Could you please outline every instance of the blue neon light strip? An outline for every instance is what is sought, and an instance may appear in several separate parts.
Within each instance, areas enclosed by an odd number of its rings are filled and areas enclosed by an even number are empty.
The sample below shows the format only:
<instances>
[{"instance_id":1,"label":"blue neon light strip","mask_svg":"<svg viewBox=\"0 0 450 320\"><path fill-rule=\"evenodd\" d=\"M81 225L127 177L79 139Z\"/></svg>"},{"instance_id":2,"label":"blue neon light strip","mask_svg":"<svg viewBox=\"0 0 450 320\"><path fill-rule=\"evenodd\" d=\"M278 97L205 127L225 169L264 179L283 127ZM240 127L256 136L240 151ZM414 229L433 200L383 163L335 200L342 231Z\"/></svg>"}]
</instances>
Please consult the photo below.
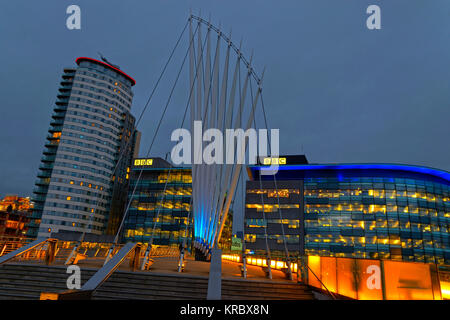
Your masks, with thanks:
<instances>
[{"instance_id":1,"label":"blue neon light strip","mask_svg":"<svg viewBox=\"0 0 450 320\"><path fill-rule=\"evenodd\" d=\"M393 170L417 173L438 177L447 181L450 182L450 172L445 171L427 167L415 166L411 165L391 164L331 164L319 165L312 164L314 165L280 165L277 169L281 171L290 170L301 170L305 171L312 170L337 170L335 171L344 170ZM250 170L273 170L268 166L250 166Z\"/></svg>"}]
</instances>

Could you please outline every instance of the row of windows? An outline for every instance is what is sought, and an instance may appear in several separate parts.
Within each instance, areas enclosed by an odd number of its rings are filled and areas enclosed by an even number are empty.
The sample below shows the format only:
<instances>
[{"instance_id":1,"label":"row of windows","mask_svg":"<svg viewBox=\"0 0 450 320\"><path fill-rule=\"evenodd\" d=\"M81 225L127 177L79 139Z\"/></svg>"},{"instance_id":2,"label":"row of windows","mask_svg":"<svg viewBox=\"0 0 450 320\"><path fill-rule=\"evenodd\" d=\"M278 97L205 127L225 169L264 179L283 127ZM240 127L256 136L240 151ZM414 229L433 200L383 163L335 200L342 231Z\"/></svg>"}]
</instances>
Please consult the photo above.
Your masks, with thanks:
<instances>
[{"instance_id":1,"label":"row of windows","mask_svg":"<svg viewBox=\"0 0 450 320\"><path fill-rule=\"evenodd\" d=\"M82 79L82 82L86 83L90 83L97 86L102 87L108 88L109 90L120 89L126 93L130 95L130 97L124 94L120 95L131 101L132 93L128 85L123 86L117 79L124 79L122 75L114 73L114 71L108 70L99 70L99 66L91 66L92 69L95 69L95 71L91 73L85 70L79 69L75 77L75 81L76 80ZM112 78L107 78L104 76L98 74L98 71L102 72L104 74L108 74ZM114 97L119 100L124 101L118 97ZM99 81L91 79L99 79ZM92 78L86 78L90 76ZM89 68L86 70L90 70ZM114 85L112 86L108 84ZM124 82L123 80L120 81ZM128 82L128 80L125 81Z\"/></svg>"},{"instance_id":2,"label":"row of windows","mask_svg":"<svg viewBox=\"0 0 450 320\"><path fill-rule=\"evenodd\" d=\"M57 161L54 162L55 168L56 166L61 167L67 167L79 170L82 170L87 172L91 172L97 174L104 175L102 176L110 177L111 173L109 170L109 172L102 170L97 170L90 167L77 165L73 164L66 163ZM107 168L111 170L113 169L111 168Z\"/></svg>"},{"instance_id":3,"label":"row of windows","mask_svg":"<svg viewBox=\"0 0 450 320\"><path fill-rule=\"evenodd\" d=\"M92 126L92 122L91 122L84 120L85 118L92 119L98 122L102 122L113 127L115 127L120 133L121 128L121 124L118 125L112 121L106 119L93 116L90 116L86 114L86 115L81 118L81 116L79 115L75 116L80 118L66 117L65 122L68 121L75 123L78 123L83 124L87 126Z\"/></svg>"},{"instance_id":4,"label":"row of windows","mask_svg":"<svg viewBox=\"0 0 450 320\"><path fill-rule=\"evenodd\" d=\"M145 180L141 181L139 185L143 187L147 186L151 184L160 183L181 183L183 184L192 183L192 177L190 172L180 172L175 170L170 172L170 177L168 171L161 173L160 172L146 173ZM139 171L139 169L134 169L135 173Z\"/></svg>"},{"instance_id":5,"label":"row of windows","mask_svg":"<svg viewBox=\"0 0 450 320\"><path fill-rule=\"evenodd\" d=\"M107 198L106 193L94 192L87 190L76 188L71 188L58 186L52 185L49 188L49 190L62 191L66 192L70 192L72 194L77 194L89 196L94 197L98 197Z\"/></svg>"},{"instance_id":6,"label":"row of windows","mask_svg":"<svg viewBox=\"0 0 450 320\"><path fill-rule=\"evenodd\" d=\"M103 122L109 125L114 126L115 122L109 120L113 120L120 124L123 120L123 115L121 115L117 116L114 112L113 110L117 110L112 107L103 106L105 107L102 107L108 111L109 112L104 112L103 110L96 108L84 107L86 108L76 108L77 110L82 109L82 110L89 109L94 110L90 112L96 113L94 114L96 115L91 115L91 114L78 111L71 111L72 107L67 111L67 114L81 116ZM82 105L76 104L72 104L75 105L81 106ZM102 127L101 123L98 127ZM109 130L113 132L110 128Z\"/></svg>"},{"instance_id":7,"label":"row of windows","mask_svg":"<svg viewBox=\"0 0 450 320\"><path fill-rule=\"evenodd\" d=\"M80 97L76 97L75 95L71 95L71 101L83 102L84 103L94 106L104 107L104 105L102 103L94 101L95 100L89 99L88 99ZM110 103L117 106L119 106L119 104L115 103ZM111 116L112 118L112 115Z\"/></svg>"},{"instance_id":8,"label":"row of windows","mask_svg":"<svg viewBox=\"0 0 450 320\"><path fill-rule=\"evenodd\" d=\"M163 200L165 201L160 201L147 203L134 200L131 203L131 208L135 208L140 211L148 211L157 210L161 208L168 209L180 209L188 211L190 210L190 201L188 202L174 201L166 199Z\"/></svg>"},{"instance_id":9,"label":"row of windows","mask_svg":"<svg viewBox=\"0 0 450 320\"><path fill-rule=\"evenodd\" d=\"M136 228L140 228L142 226L152 226L156 223L158 225L185 225L192 222L192 218L190 222L188 217L180 217L172 215L170 212L164 212L164 213L148 215L130 215L129 219L124 224L129 227L132 226Z\"/></svg>"},{"instance_id":10,"label":"row of windows","mask_svg":"<svg viewBox=\"0 0 450 320\"><path fill-rule=\"evenodd\" d=\"M299 190L297 189L277 189L279 190L273 189L247 189L247 193L250 194L266 194L268 198L274 198L278 197L283 198L288 198L290 194L294 194L299 195Z\"/></svg>"},{"instance_id":11,"label":"row of windows","mask_svg":"<svg viewBox=\"0 0 450 320\"><path fill-rule=\"evenodd\" d=\"M84 142L77 142L72 140L66 139L69 137L75 137L75 138L93 142L106 146L110 148L110 152L114 152L115 148L117 148L117 145L104 141L90 137L89 137L75 133L69 132L65 131L67 132L64 132L64 139L61 139L61 142L65 143L78 145L81 146L88 148L94 145ZM73 143L68 143L67 141L71 141Z\"/></svg>"},{"instance_id":12,"label":"row of windows","mask_svg":"<svg viewBox=\"0 0 450 320\"><path fill-rule=\"evenodd\" d=\"M130 102L126 101L122 97L128 98L126 96L122 95L115 89L112 90L118 95L112 95L113 99L112 100L104 97L102 97L98 100L103 100L109 104L114 105L120 108L123 104L123 106L128 108L129 110L131 107L131 100L130 98ZM90 83L94 85L98 85L96 84L100 82L84 77L78 75L74 77L74 81L75 83L79 81L82 83ZM107 91L106 90L102 93L106 93Z\"/></svg>"},{"instance_id":13,"label":"row of windows","mask_svg":"<svg viewBox=\"0 0 450 320\"><path fill-rule=\"evenodd\" d=\"M61 199L61 200L77 202L82 203L95 205L104 206L108 203L105 199L101 198L97 198L93 200L79 197L76 197L72 195L71 196L56 194L58 193L48 193L46 198L49 199Z\"/></svg>"},{"instance_id":14,"label":"row of windows","mask_svg":"<svg viewBox=\"0 0 450 320\"><path fill-rule=\"evenodd\" d=\"M70 129L90 134L95 134L95 135L109 139L113 141L116 141L118 136L117 135L113 130L109 128L105 128L100 125L99 127L101 131L89 128L73 125L69 125L67 124L63 127L66 129ZM105 133L108 131L115 133L112 135L108 133ZM91 126L95 128L95 123L92 123Z\"/></svg>"},{"instance_id":15,"label":"row of windows","mask_svg":"<svg viewBox=\"0 0 450 320\"><path fill-rule=\"evenodd\" d=\"M264 209L262 204L246 204L246 208L251 209L256 209L258 213L259 212L263 212L267 213L272 212L278 212L279 209L299 209L299 204L279 204L281 205L275 204L264 204Z\"/></svg>"},{"instance_id":16,"label":"row of windows","mask_svg":"<svg viewBox=\"0 0 450 320\"><path fill-rule=\"evenodd\" d=\"M416 182L410 184L392 183L369 183L371 182L363 183L334 183L329 181L319 182L304 183L305 190L309 191L317 189L319 190L323 189L330 190L368 190L375 189L382 190L413 191L425 192L437 194L446 194L448 198L450 191L448 187L444 185L427 181L419 180L412 180ZM317 178L313 180L317 180L321 178Z\"/></svg>"},{"instance_id":17,"label":"row of windows","mask_svg":"<svg viewBox=\"0 0 450 320\"><path fill-rule=\"evenodd\" d=\"M84 148L96 150L110 155L114 155L114 157L117 153L116 151L112 151L109 149L103 148L96 145L91 144L84 142L76 141L69 139L61 139L61 144L65 144L74 145L81 147L85 147Z\"/></svg>"},{"instance_id":18,"label":"row of windows","mask_svg":"<svg viewBox=\"0 0 450 320\"><path fill-rule=\"evenodd\" d=\"M133 198L137 198L154 197L156 198L161 197L164 195L163 190L155 190L141 189L139 184L133 196ZM190 188L169 186L166 188L165 195L168 196L188 196L192 194L192 188Z\"/></svg>"},{"instance_id":19,"label":"row of windows","mask_svg":"<svg viewBox=\"0 0 450 320\"><path fill-rule=\"evenodd\" d=\"M115 119L117 121L121 123L122 121L123 116L122 115L120 119L115 116L113 117L111 113L114 109L105 105L104 104L103 109L107 110L107 112L104 112L101 108L86 106L79 104L73 103L69 103L69 107L70 107L77 110L83 110L88 111L94 113L99 113L104 116L108 118ZM86 113L78 112L79 111L74 111L73 115L77 115L79 114L83 115L87 115ZM70 111L69 114L73 114Z\"/></svg>"},{"instance_id":20,"label":"row of windows","mask_svg":"<svg viewBox=\"0 0 450 320\"><path fill-rule=\"evenodd\" d=\"M281 244L287 243L288 244L298 244L299 242L299 235L284 235L286 236L275 234L270 234L272 235L267 235L267 239L276 241L276 243ZM263 234L251 234L249 233L245 235L245 241L249 243L253 243L257 241L257 239L265 239L266 236Z\"/></svg>"},{"instance_id":21,"label":"row of windows","mask_svg":"<svg viewBox=\"0 0 450 320\"><path fill-rule=\"evenodd\" d=\"M46 210L45 215L50 216L57 216L72 219L85 220L89 220L95 222L101 223L105 223L107 221L103 218L100 218L96 216L79 214L74 214L65 212L53 211L47 211ZM94 213L94 209L92 209L92 213Z\"/></svg>"},{"instance_id":22,"label":"row of windows","mask_svg":"<svg viewBox=\"0 0 450 320\"><path fill-rule=\"evenodd\" d=\"M338 213L357 214L378 214L401 213L419 214L423 216L437 216L450 218L450 212L441 211L434 208L430 208L426 206L422 207L417 206L417 204L401 205L373 205L375 204L366 205L358 203L348 204L344 203L344 204L338 203L340 204L305 204L305 213L312 214L334 214Z\"/></svg>"},{"instance_id":23,"label":"row of windows","mask_svg":"<svg viewBox=\"0 0 450 320\"><path fill-rule=\"evenodd\" d=\"M376 230L380 232L387 228L392 232L395 229L409 229L426 232L440 232L438 231L446 232L449 225L445 222L439 222L436 218L436 221L430 221L430 223L425 223L411 222L407 219L403 221L396 219L389 219L381 218L374 221L363 221L353 220L342 217L332 217L334 218L326 217L315 220L305 220L304 224L306 228L325 228L329 227L348 228L357 228L363 230Z\"/></svg>"},{"instance_id":24,"label":"row of windows","mask_svg":"<svg viewBox=\"0 0 450 320\"><path fill-rule=\"evenodd\" d=\"M299 228L300 224L300 220L294 219L265 219L267 220L261 219L246 219L245 224L246 222L246 226L251 228L254 227L267 227L267 224L282 224L287 225L288 228L295 228L293 229Z\"/></svg>"},{"instance_id":25,"label":"row of windows","mask_svg":"<svg viewBox=\"0 0 450 320\"><path fill-rule=\"evenodd\" d=\"M361 189L347 190L311 189L309 190L305 190L304 194L306 199L311 198L343 198L347 197L352 200L357 200L363 197L370 197L384 199L409 198L416 199L421 199L429 201L437 201L450 202L450 198L447 192L444 191L440 194L416 190L418 191L396 190L373 189L359 190ZM247 189L247 194L266 194L268 198L275 197L288 198L290 194L295 194L299 195L299 189Z\"/></svg>"},{"instance_id":26,"label":"row of windows","mask_svg":"<svg viewBox=\"0 0 450 320\"><path fill-rule=\"evenodd\" d=\"M433 193L417 191L395 190L389 190L370 189L366 190L308 190L304 193L306 198L310 197L321 198L335 198L350 197L350 199L357 199L362 197L370 197L384 199L409 198L416 199L421 199L429 201L437 201L450 202L450 198L444 195L440 195Z\"/></svg>"},{"instance_id":27,"label":"row of windows","mask_svg":"<svg viewBox=\"0 0 450 320\"><path fill-rule=\"evenodd\" d=\"M324 243L333 244L345 244L354 246L355 248L359 246L361 248L367 247L370 248L370 245L384 245L395 246L405 248L416 248L420 249L427 248L432 248L443 249L446 247L440 243L441 238L440 237L428 239L410 239L402 238L398 235L387 235L379 236L381 235L360 237L341 236L337 238L330 234L326 235L316 234L306 234L305 236L306 242Z\"/></svg>"},{"instance_id":28,"label":"row of windows","mask_svg":"<svg viewBox=\"0 0 450 320\"><path fill-rule=\"evenodd\" d=\"M64 146L60 146L58 151L64 151L77 154L80 155L93 157L101 160L111 162L109 163L114 163L114 158L112 157L108 157L103 153L94 152L90 151L86 151L78 148L73 148Z\"/></svg>"},{"instance_id":29,"label":"row of windows","mask_svg":"<svg viewBox=\"0 0 450 320\"><path fill-rule=\"evenodd\" d=\"M96 71L92 72L86 71L82 69L78 69L78 73L100 79L111 84L114 84L114 86L118 86L132 97L133 93L130 88L130 84L128 84L129 80L124 77L123 75L115 73L115 72L103 66L88 62L83 62L80 67L87 68L87 70L93 69ZM114 88L106 83L99 82L95 85L106 87L111 90ZM110 78L103 76L98 75L99 70L102 73L107 74ZM122 84L115 79L121 79L120 81L126 84L122 86Z\"/></svg>"},{"instance_id":30,"label":"row of windows","mask_svg":"<svg viewBox=\"0 0 450 320\"><path fill-rule=\"evenodd\" d=\"M45 206L48 207L68 209L76 211L82 211L90 213L92 213L93 208L84 206L75 205L58 203L49 201L48 203L46 200ZM98 205L96 211L95 209L95 214L106 215L107 211L102 206Z\"/></svg>"},{"instance_id":31,"label":"row of windows","mask_svg":"<svg viewBox=\"0 0 450 320\"><path fill-rule=\"evenodd\" d=\"M90 164L112 170L115 166L114 167L114 162L110 161L109 162L113 165L109 165L103 162L104 161L101 162L97 160L92 160L87 158L83 158L78 156L73 156L59 153L58 155L58 159L62 159L74 161L81 163L85 163Z\"/></svg>"},{"instance_id":32,"label":"row of windows","mask_svg":"<svg viewBox=\"0 0 450 320\"><path fill-rule=\"evenodd\" d=\"M109 185L110 181L111 180L101 178L94 176L88 174L75 172L71 171L67 171L63 170L53 169L52 174L59 174L65 176L69 176L84 179L82 180L87 179L93 182L97 182L105 185Z\"/></svg>"},{"instance_id":33,"label":"row of windows","mask_svg":"<svg viewBox=\"0 0 450 320\"><path fill-rule=\"evenodd\" d=\"M79 85L74 85L74 87L85 88L89 90L72 90L72 92L74 92L78 94L83 94L95 99L104 101L107 103L112 102L115 100L110 100L104 96L107 96L111 98L119 100L122 104L127 106L131 103L131 99L126 96L121 94L120 90L117 89L119 88L111 88L112 92L114 92L114 94L108 92L107 90L101 89L96 88L91 86L81 84ZM123 98L117 97L117 94L119 94L129 101L125 101ZM103 95L95 95L89 92L101 93ZM77 82L74 83L77 84Z\"/></svg>"},{"instance_id":34,"label":"row of windows","mask_svg":"<svg viewBox=\"0 0 450 320\"><path fill-rule=\"evenodd\" d=\"M63 226L68 226L72 227L85 228L86 224L71 222L71 221L51 220L43 219L41 223L42 224L56 225ZM89 230L95 230L99 231L103 230L103 228L99 226L93 225L88 225L90 226L86 229ZM44 227L39 229L39 232L46 232L50 230L51 233L51 228L46 228Z\"/></svg>"},{"instance_id":35,"label":"row of windows","mask_svg":"<svg viewBox=\"0 0 450 320\"><path fill-rule=\"evenodd\" d=\"M55 182L73 185L83 187L80 189L83 189L89 191L87 188L91 189L91 188L102 191L105 189L104 194L106 195L109 190L109 187L104 187L100 185L93 184L84 180L80 180L72 179L74 180L69 179L59 178L53 178L52 181Z\"/></svg>"}]
</instances>

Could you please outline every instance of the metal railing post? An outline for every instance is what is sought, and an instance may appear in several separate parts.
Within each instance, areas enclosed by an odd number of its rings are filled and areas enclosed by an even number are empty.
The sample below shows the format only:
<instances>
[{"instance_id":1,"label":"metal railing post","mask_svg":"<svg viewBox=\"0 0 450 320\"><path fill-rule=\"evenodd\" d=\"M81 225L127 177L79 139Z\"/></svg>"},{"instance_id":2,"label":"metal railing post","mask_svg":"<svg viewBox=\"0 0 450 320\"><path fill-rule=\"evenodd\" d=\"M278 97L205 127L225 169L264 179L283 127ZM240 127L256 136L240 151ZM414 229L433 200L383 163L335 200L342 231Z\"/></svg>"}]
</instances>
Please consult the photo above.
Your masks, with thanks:
<instances>
[{"instance_id":1,"label":"metal railing post","mask_svg":"<svg viewBox=\"0 0 450 320\"><path fill-rule=\"evenodd\" d=\"M74 259L71 259L76 255L79 245L81 244L77 243L76 244L71 252L68 257L64 264L66 265L71 264Z\"/></svg>"},{"instance_id":2,"label":"metal railing post","mask_svg":"<svg viewBox=\"0 0 450 320\"><path fill-rule=\"evenodd\" d=\"M150 244L148 244L145 253L140 269L142 271L146 269L146 266L149 260L150 255L152 247L152 245Z\"/></svg>"},{"instance_id":3,"label":"metal railing post","mask_svg":"<svg viewBox=\"0 0 450 320\"><path fill-rule=\"evenodd\" d=\"M46 265L48 265L52 264L55 260L56 253L57 247L57 239L48 239L47 242L47 248L45 257L45 261Z\"/></svg>"},{"instance_id":4,"label":"metal railing post","mask_svg":"<svg viewBox=\"0 0 450 320\"><path fill-rule=\"evenodd\" d=\"M314 276L320 283L325 289L328 293L333 299L334 300L336 300L336 298L332 292L328 289L322 281L314 272L308 265L307 262L305 265L306 267Z\"/></svg>"},{"instance_id":5,"label":"metal railing post","mask_svg":"<svg viewBox=\"0 0 450 320\"><path fill-rule=\"evenodd\" d=\"M246 279L247 277L247 261L245 252L243 252L242 255L243 268L242 273L243 278Z\"/></svg>"},{"instance_id":6,"label":"metal railing post","mask_svg":"<svg viewBox=\"0 0 450 320\"><path fill-rule=\"evenodd\" d=\"M308 284L308 280L307 263L307 256L301 256L300 255L299 260L298 268L300 272L300 278L303 283Z\"/></svg>"},{"instance_id":7,"label":"metal railing post","mask_svg":"<svg viewBox=\"0 0 450 320\"><path fill-rule=\"evenodd\" d=\"M107 254L105 258L104 265L103 263L104 267L109 261L112 257L115 246L115 244L113 244L108 250Z\"/></svg>"},{"instance_id":8,"label":"metal railing post","mask_svg":"<svg viewBox=\"0 0 450 320\"><path fill-rule=\"evenodd\" d=\"M271 259L269 256L267 259L267 266L268 270L267 277L272 280L272 276L271 263Z\"/></svg>"},{"instance_id":9,"label":"metal railing post","mask_svg":"<svg viewBox=\"0 0 450 320\"><path fill-rule=\"evenodd\" d=\"M139 267L140 258L142 245L141 243L137 243L135 247L131 254L133 255L130 258L130 268L133 270L131 271L136 271Z\"/></svg>"},{"instance_id":10,"label":"metal railing post","mask_svg":"<svg viewBox=\"0 0 450 320\"><path fill-rule=\"evenodd\" d=\"M380 264L381 280L382 292L382 296L383 300L386 300L386 291L385 280L385 276L384 261L382 260L380 260Z\"/></svg>"},{"instance_id":11,"label":"metal railing post","mask_svg":"<svg viewBox=\"0 0 450 320\"><path fill-rule=\"evenodd\" d=\"M180 256L178 266L178 272L182 272L184 269L184 257L185 251L184 253L185 249L184 247L185 246L181 247L180 252Z\"/></svg>"},{"instance_id":12,"label":"metal railing post","mask_svg":"<svg viewBox=\"0 0 450 320\"><path fill-rule=\"evenodd\" d=\"M289 280L293 280L292 270L292 266L289 256L286 261L287 269L288 267L287 273L287 277Z\"/></svg>"}]
</instances>

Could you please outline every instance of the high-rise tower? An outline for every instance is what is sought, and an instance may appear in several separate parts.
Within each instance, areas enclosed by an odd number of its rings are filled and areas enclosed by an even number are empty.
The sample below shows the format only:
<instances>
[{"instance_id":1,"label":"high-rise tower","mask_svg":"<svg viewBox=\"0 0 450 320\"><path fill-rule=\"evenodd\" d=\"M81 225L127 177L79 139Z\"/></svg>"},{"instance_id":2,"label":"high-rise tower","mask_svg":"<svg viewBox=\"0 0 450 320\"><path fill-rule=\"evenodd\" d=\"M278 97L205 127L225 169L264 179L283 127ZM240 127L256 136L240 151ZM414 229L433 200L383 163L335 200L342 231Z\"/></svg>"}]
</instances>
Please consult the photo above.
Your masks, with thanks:
<instances>
[{"instance_id":1,"label":"high-rise tower","mask_svg":"<svg viewBox=\"0 0 450 320\"><path fill-rule=\"evenodd\" d=\"M114 234L120 221L127 195L128 181L127 171L131 164L131 160L138 153L139 134L135 129L135 119L130 112L133 95L131 88L136 81L112 64L81 56L76 61L78 68L64 69L55 107L37 177L33 200L35 205L28 233L30 237L47 237L59 231L72 231L99 234Z\"/></svg>"}]
</instances>

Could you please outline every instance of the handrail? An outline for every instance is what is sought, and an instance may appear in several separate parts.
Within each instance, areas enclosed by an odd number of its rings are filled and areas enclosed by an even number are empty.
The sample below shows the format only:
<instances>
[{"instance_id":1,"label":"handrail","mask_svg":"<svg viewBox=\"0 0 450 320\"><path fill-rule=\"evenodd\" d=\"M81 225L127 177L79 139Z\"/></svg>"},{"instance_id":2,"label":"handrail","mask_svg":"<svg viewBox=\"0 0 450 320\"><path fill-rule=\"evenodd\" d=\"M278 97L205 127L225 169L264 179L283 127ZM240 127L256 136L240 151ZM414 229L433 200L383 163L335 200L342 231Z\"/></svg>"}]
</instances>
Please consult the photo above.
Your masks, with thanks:
<instances>
[{"instance_id":1,"label":"handrail","mask_svg":"<svg viewBox=\"0 0 450 320\"><path fill-rule=\"evenodd\" d=\"M41 299L51 298L49 300L90 300L93 294L113 273L134 250L135 251L131 258L130 265L134 269L137 267L140 256L141 243L137 243L129 242L124 246L101 268L79 289L66 291L58 293L45 292L41 292Z\"/></svg>"},{"instance_id":2,"label":"handrail","mask_svg":"<svg viewBox=\"0 0 450 320\"><path fill-rule=\"evenodd\" d=\"M333 299L333 300L337 300L333 293L330 291L328 289L325 285L320 279L306 263L307 270L308 268L310 272L311 270L311 272L321 284L326 290L328 293Z\"/></svg>"},{"instance_id":3,"label":"handrail","mask_svg":"<svg viewBox=\"0 0 450 320\"><path fill-rule=\"evenodd\" d=\"M39 238L20 248L5 255L1 257L0 258L0 265L29 251L46 242L51 239L47 238Z\"/></svg>"},{"instance_id":4,"label":"handrail","mask_svg":"<svg viewBox=\"0 0 450 320\"><path fill-rule=\"evenodd\" d=\"M135 243L129 242L100 269L82 286L81 291L94 291L111 276L111 275L120 265L131 252L131 251L135 249L138 244L139 243Z\"/></svg>"}]
</instances>

